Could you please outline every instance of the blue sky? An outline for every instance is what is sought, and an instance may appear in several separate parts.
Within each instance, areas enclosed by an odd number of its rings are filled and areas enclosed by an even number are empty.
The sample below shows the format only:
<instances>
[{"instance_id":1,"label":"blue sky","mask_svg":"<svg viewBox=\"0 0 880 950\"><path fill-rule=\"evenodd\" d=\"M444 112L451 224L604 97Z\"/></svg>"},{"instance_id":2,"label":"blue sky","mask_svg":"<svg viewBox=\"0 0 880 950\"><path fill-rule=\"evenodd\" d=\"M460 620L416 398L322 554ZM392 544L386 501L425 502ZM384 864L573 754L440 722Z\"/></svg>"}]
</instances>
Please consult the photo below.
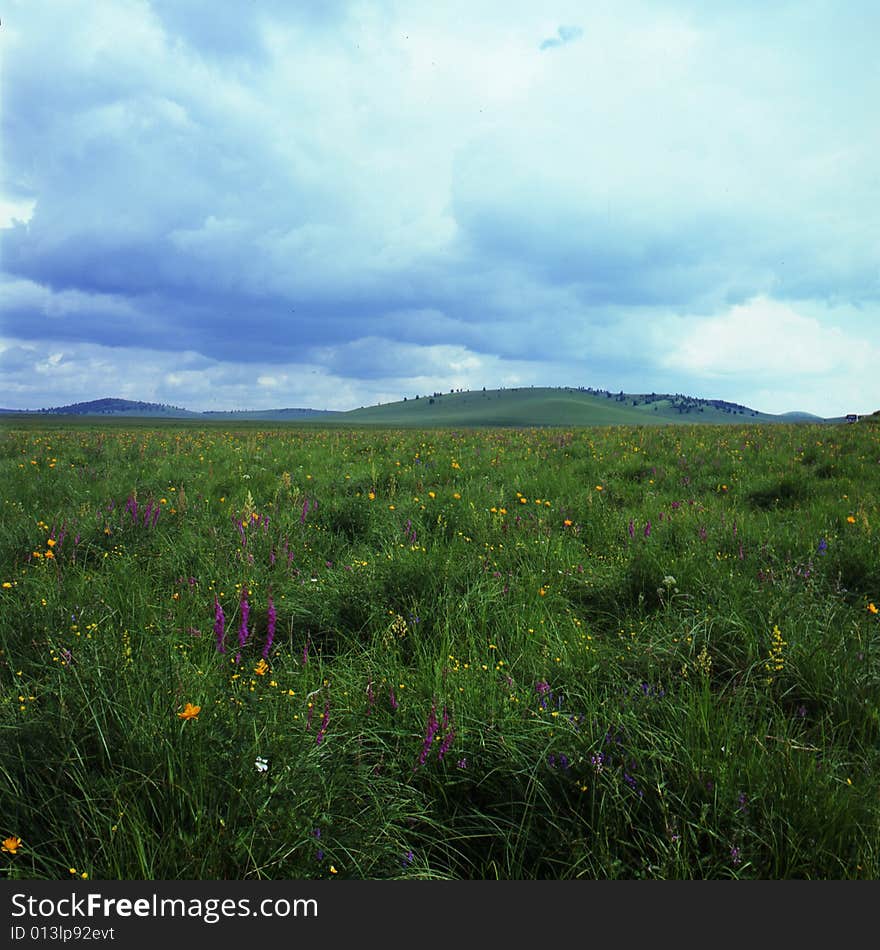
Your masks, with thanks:
<instances>
[{"instance_id":1,"label":"blue sky","mask_svg":"<svg viewBox=\"0 0 880 950\"><path fill-rule=\"evenodd\" d=\"M0 39L0 408L35 408L112 395L204 409L296 407L347 409L441 389L556 384L689 394L737 401L766 412L804 410L827 416L880 409L880 131L875 104L880 100L880 6L871 0L528 2L215 2L211 0L13 0L4 6Z\"/></svg>"}]
</instances>

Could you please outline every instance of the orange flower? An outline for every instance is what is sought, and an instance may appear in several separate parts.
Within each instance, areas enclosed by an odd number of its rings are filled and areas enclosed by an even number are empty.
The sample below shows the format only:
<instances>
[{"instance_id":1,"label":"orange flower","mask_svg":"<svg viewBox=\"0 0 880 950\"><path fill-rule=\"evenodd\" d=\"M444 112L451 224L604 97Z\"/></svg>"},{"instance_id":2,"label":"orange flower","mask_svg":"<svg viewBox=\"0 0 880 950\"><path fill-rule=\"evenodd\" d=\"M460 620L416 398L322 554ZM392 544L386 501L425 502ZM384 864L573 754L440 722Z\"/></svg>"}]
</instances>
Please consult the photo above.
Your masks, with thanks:
<instances>
[{"instance_id":1,"label":"orange flower","mask_svg":"<svg viewBox=\"0 0 880 950\"><path fill-rule=\"evenodd\" d=\"M573 522L569 519L565 519L563 523L565 527L569 527L572 526Z\"/></svg>"},{"instance_id":2,"label":"orange flower","mask_svg":"<svg viewBox=\"0 0 880 950\"><path fill-rule=\"evenodd\" d=\"M188 720L197 718L201 710L201 706L187 702L183 711L178 713L178 717L184 720Z\"/></svg>"},{"instance_id":3,"label":"orange flower","mask_svg":"<svg viewBox=\"0 0 880 950\"><path fill-rule=\"evenodd\" d=\"M11 836L2 841L2 851L14 855L17 853L20 848L22 843L20 838L16 836Z\"/></svg>"},{"instance_id":4,"label":"orange flower","mask_svg":"<svg viewBox=\"0 0 880 950\"><path fill-rule=\"evenodd\" d=\"M872 602L867 605L868 611L873 614L878 614L878 609L876 605Z\"/></svg>"},{"instance_id":5,"label":"orange flower","mask_svg":"<svg viewBox=\"0 0 880 950\"><path fill-rule=\"evenodd\" d=\"M848 515L846 519L848 523L853 524L854 524L856 520L854 516L852 515Z\"/></svg>"}]
</instances>

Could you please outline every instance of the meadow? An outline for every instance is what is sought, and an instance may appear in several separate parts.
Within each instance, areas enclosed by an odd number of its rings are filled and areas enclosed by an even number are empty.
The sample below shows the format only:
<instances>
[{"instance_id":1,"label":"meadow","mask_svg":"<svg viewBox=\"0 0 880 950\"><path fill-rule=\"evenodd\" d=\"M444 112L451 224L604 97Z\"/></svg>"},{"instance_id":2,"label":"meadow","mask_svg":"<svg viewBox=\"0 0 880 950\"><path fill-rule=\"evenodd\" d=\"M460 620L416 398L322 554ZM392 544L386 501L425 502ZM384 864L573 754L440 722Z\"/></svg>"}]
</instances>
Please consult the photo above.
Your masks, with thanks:
<instances>
[{"instance_id":1,"label":"meadow","mask_svg":"<svg viewBox=\"0 0 880 950\"><path fill-rule=\"evenodd\" d=\"M560 879L877 878L880 871L880 556L880 424L873 418L851 425L612 426L588 428L390 429L9 419L0 433L0 876L28 879Z\"/></svg>"}]
</instances>

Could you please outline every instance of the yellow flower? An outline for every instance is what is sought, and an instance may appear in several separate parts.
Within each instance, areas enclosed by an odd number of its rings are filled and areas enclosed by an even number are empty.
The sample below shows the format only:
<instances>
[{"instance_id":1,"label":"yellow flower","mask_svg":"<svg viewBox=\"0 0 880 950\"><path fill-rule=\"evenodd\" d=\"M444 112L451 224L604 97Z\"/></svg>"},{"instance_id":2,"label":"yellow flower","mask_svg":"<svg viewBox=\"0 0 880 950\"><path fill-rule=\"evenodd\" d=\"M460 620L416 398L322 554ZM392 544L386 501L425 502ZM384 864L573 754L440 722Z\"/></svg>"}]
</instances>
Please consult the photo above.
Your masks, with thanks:
<instances>
[{"instance_id":1,"label":"yellow flower","mask_svg":"<svg viewBox=\"0 0 880 950\"><path fill-rule=\"evenodd\" d=\"M601 491L599 492L603 491L603 486L601 485L596 485L594 490Z\"/></svg>"},{"instance_id":2,"label":"yellow flower","mask_svg":"<svg viewBox=\"0 0 880 950\"><path fill-rule=\"evenodd\" d=\"M197 718L201 710L201 706L187 702L183 711L177 714L180 719L187 720Z\"/></svg>"},{"instance_id":3,"label":"yellow flower","mask_svg":"<svg viewBox=\"0 0 880 950\"><path fill-rule=\"evenodd\" d=\"M265 659L261 659L256 666L254 671L257 675L264 676L267 671L269 670L269 666Z\"/></svg>"},{"instance_id":4,"label":"yellow flower","mask_svg":"<svg viewBox=\"0 0 880 950\"><path fill-rule=\"evenodd\" d=\"M55 539L52 538L48 538L46 544L50 547L54 547L57 543Z\"/></svg>"},{"instance_id":5,"label":"yellow flower","mask_svg":"<svg viewBox=\"0 0 880 950\"><path fill-rule=\"evenodd\" d=\"M335 874L334 875L338 873L336 868L334 867L336 866L331 865L329 870L331 874Z\"/></svg>"},{"instance_id":6,"label":"yellow flower","mask_svg":"<svg viewBox=\"0 0 880 950\"><path fill-rule=\"evenodd\" d=\"M10 582L7 581L2 583L2 588L7 589L11 589L14 585Z\"/></svg>"},{"instance_id":7,"label":"yellow flower","mask_svg":"<svg viewBox=\"0 0 880 950\"><path fill-rule=\"evenodd\" d=\"M854 524L856 520L854 516L850 515L846 519L848 523L853 524Z\"/></svg>"},{"instance_id":8,"label":"yellow flower","mask_svg":"<svg viewBox=\"0 0 880 950\"><path fill-rule=\"evenodd\" d=\"M546 589L543 587L541 587L538 592L541 597L542 595L542 597L546 595Z\"/></svg>"},{"instance_id":9,"label":"yellow flower","mask_svg":"<svg viewBox=\"0 0 880 950\"><path fill-rule=\"evenodd\" d=\"M16 836L11 836L2 841L2 851L14 855L17 853L20 848L22 843L20 838Z\"/></svg>"},{"instance_id":10,"label":"yellow flower","mask_svg":"<svg viewBox=\"0 0 880 950\"><path fill-rule=\"evenodd\" d=\"M868 611L873 614L877 614L878 610L877 606L872 602L867 605Z\"/></svg>"},{"instance_id":11,"label":"yellow flower","mask_svg":"<svg viewBox=\"0 0 880 950\"><path fill-rule=\"evenodd\" d=\"M564 526L568 527L572 526L573 522L569 519L565 519L563 523L565 525Z\"/></svg>"},{"instance_id":12,"label":"yellow flower","mask_svg":"<svg viewBox=\"0 0 880 950\"><path fill-rule=\"evenodd\" d=\"M367 494L370 501L374 501L376 497L375 492L371 491Z\"/></svg>"}]
</instances>

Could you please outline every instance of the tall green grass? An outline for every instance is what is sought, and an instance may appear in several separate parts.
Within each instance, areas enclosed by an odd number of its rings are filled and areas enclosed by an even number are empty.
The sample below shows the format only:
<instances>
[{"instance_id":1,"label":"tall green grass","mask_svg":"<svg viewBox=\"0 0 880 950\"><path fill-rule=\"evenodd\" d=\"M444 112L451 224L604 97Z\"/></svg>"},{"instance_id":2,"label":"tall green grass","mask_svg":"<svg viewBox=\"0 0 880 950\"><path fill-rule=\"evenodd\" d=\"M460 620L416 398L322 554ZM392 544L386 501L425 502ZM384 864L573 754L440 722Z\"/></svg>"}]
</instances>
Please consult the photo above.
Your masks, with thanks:
<instances>
[{"instance_id":1,"label":"tall green grass","mask_svg":"<svg viewBox=\"0 0 880 950\"><path fill-rule=\"evenodd\" d=\"M722 426L457 431L165 426L9 426L0 435L0 837L9 839L0 874L23 878L197 879L294 878L875 878L880 870L880 804L878 798L880 563L877 544L880 429L867 421L853 426ZM224 613L223 653L217 647L217 605Z\"/></svg>"}]
</instances>

